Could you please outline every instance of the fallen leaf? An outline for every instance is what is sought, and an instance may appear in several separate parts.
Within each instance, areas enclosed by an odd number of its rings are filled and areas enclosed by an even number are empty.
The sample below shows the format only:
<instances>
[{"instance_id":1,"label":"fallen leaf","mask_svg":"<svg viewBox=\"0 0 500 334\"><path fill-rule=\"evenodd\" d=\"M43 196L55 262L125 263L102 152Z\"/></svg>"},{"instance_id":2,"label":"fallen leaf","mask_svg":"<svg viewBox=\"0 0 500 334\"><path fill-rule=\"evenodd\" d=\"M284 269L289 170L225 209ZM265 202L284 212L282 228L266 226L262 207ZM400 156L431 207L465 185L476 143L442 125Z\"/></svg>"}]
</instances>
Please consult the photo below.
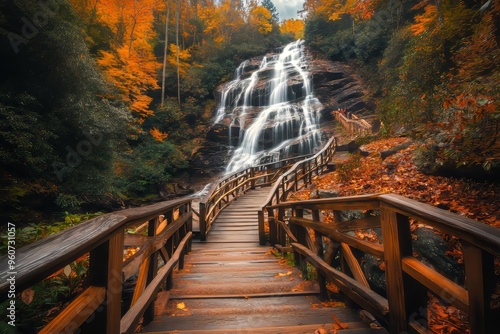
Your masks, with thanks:
<instances>
[{"instance_id":1,"label":"fallen leaf","mask_svg":"<svg viewBox=\"0 0 500 334\"><path fill-rule=\"evenodd\" d=\"M332 314L332 317L334 321L334 324L338 325L340 328L341 329L346 329L349 327L344 323L343 323L339 320L335 314Z\"/></svg>"},{"instance_id":2,"label":"fallen leaf","mask_svg":"<svg viewBox=\"0 0 500 334\"><path fill-rule=\"evenodd\" d=\"M66 277L69 277L71 274L72 270L70 266L71 265L67 265L66 267L65 265L63 272Z\"/></svg>"},{"instance_id":3,"label":"fallen leaf","mask_svg":"<svg viewBox=\"0 0 500 334\"><path fill-rule=\"evenodd\" d=\"M328 334L328 331L323 327L319 327L321 328L316 329L314 333L315 334Z\"/></svg>"},{"instance_id":4,"label":"fallen leaf","mask_svg":"<svg viewBox=\"0 0 500 334\"><path fill-rule=\"evenodd\" d=\"M177 305L177 309L179 309L185 311L187 310L186 306L184 302L179 303Z\"/></svg>"},{"instance_id":5,"label":"fallen leaf","mask_svg":"<svg viewBox=\"0 0 500 334\"><path fill-rule=\"evenodd\" d=\"M21 300L27 305L31 304L32 300L33 301L35 293L33 289L29 288L28 288L21 293Z\"/></svg>"}]
</instances>

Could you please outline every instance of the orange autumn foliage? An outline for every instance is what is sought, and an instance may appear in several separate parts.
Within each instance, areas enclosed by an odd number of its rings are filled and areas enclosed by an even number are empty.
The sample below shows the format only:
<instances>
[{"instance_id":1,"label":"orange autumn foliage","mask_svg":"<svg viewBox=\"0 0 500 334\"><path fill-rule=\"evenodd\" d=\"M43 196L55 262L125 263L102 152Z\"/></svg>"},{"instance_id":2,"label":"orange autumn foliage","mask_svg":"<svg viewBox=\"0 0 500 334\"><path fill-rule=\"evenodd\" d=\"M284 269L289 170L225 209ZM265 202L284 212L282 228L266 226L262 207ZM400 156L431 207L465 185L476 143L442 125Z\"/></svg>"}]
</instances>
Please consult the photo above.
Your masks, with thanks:
<instances>
[{"instance_id":1,"label":"orange autumn foliage","mask_svg":"<svg viewBox=\"0 0 500 334\"><path fill-rule=\"evenodd\" d=\"M163 142L168 136L168 134L161 131L155 127L151 129L150 128L150 133L152 137L156 140L160 142Z\"/></svg>"},{"instance_id":2,"label":"orange autumn foliage","mask_svg":"<svg viewBox=\"0 0 500 334\"><path fill-rule=\"evenodd\" d=\"M424 174L418 168L415 161L415 152L420 148L418 144L414 144L382 161L379 152L390 149L409 140L403 137L379 140L363 146L363 150L371 153L366 158L354 155L343 164L350 164L349 173L345 176L341 175L341 169L319 177L315 182L317 189L334 189L342 196L348 196L379 193L396 193L414 200L443 208L448 210L492 226L500 227L500 201L491 201L500 194L500 184L489 184L462 179L449 178ZM295 193L294 197L301 200L310 198L312 190L306 190Z\"/></svg>"},{"instance_id":3,"label":"orange autumn foliage","mask_svg":"<svg viewBox=\"0 0 500 334\"><path fill-rule=\"evenodd\" d=\"M245 24L244 15L245 14L243 8L233 5L230 0L223 0L218 6L212 1L206 1L205 5L199 4L197 6L198 17L201 19L205 26L204 33L210 35L215 42L219 45L223 43L229 43L234 32L240 28Z\"/></svg>"},{"instance_id":4,"label":"orange autumn foliage","mask_svg":"<svg viewBox=\"0 0 500 334\"><path fill-rule=\"evenodd\" d=\"M259 33L264 35L270 33L273 29L271 21L272 19L272 15L269 10L261 6L257 6L251 10L249 16L249 21L250 25L254 26L259 32Z\"/></svg>"},{"instance_id":5,"label":"orange autumn foliage","mask_svg":"<svg viewBox=\"0 0 500 334\"><path fill-rule=\"evenodd\" d=\"M159 65L154 55L153 45L149 42L155 37L153 26L155 9L159 9L164 5L162 1L156 0L89 0L81 1L71 0L72 5L79 16L89 21L95 21L107 26L113 33L114 38L112 48L108 51L101 51L97 61L109 81L117 87L122 98L130 106L131 110L137 113L138 122L141 123L144 118L153 114L150 105L152 99L146 94L150 90L158 88L156 76Z\"/></svg>"},{"instance_id":6,"label":"orange autumn foliage","mask_svg":"<svg viewBox=\"0 0 500 334\"><path fill-rule=\"evenodd\" d=\"M339 0L309 0L305 2L304 7L309 13L314 13L325 17L331 20L337 20L341 19L342 15L349 14L354 18L363 20L372 18L376 6L382 2L381 0L368 0L364 1L352 0L343 1Z\"/></svg>"},{"instance_id":7,"label":"orange autumn foliage","mask_svg":"<svg viewBox=\"0 0 500 334\"><path fill-rule=\"evenodd\" d=\"M169 45L169 53L167 57L167 61L172 65L179 68L179 73L182 78L187 74L188 69L192 66L189 62L191 55L189 50L183 50L179 48L173 43ZM179 62L177 62L177 52L179 57Z\"/></svg>"},{"instance_id":8,"label":"orange autumn foliage","mask_svg":"<svg viewBox=\"0 0 500 334\"><path fill-rule=\"evenodd\" d=\"M291 34L293 35L295 39L302 39L304 36L304 30L305 26L303 20L295 19L290 19L283 21L280 26L280 32L283 34Z\"/></svg>"},{"instance_id":9,"label":"orange autumn foliage","mask_svg":"<svg viewBox=\"0 0 500 334\"><path fill-rule=\"evenodd\" d=\"M438 10L436 5L432 5L430 4L426 6L425 7L425 12L421 15L416 15L415 18L415 22L417 22L410 27L410 28L412 32L414 35L418 35L422 33L428 29L430 25L436 21L437 19L437 12Z\"/></svg>"}]
</instances>

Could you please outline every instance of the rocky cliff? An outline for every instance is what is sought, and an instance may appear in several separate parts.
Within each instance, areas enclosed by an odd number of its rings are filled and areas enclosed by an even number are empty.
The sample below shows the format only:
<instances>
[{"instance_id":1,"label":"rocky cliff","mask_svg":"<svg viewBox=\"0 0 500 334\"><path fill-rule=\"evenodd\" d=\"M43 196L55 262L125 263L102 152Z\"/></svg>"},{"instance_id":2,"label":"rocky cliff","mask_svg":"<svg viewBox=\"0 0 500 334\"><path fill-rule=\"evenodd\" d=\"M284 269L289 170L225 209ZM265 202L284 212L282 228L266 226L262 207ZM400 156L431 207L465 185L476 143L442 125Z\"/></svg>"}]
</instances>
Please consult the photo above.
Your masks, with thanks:
<instances>
[{"instance_id":1,"label":"rocky cliff","mask_svg":"<svg viewBox=\"0 0 500 334\"><path fill-rule=\"evenodd\" d=\"M240 132L247 130L273 97L269 82L273 74L273 69L262 69L263 58L266 57L265 61L276 59L278 53L271 53L262 57L258 57L245 61L237 70L237 76L242 80L250 78L255 80L251 95L245 92L246 86L238 87L238 82L230 84L235 85L229 96L226 91L228 83L224 83L218 86L215 93L219 103L235 104L230 114L218 115L217 123L211 128L207 134L205 145L194 154L191 164L194 176L213 177L225 171L230 158L230 154L238 144ZM324 139L333 135L334 124L331 112L340 108L345 108L351 112L364 115L373 113L374 103L368 96L366 86L352 67L344 63L314 58L310 53L306 52L306 69L310 76L314 94L318 104L315 108L319 108L321 117L321 132ZM291 105L300 103L304 98L304 94L302 73L291 69L286 81L286 87L284 94ZM235 121L234 114L244 113L243 121ZM243 94L247 94L246 105L242 106ZM263 135L263 140L270 139L272 135ZM275 125L271 122L267 125L271 128Z\"/></svg>"}]
</instances>

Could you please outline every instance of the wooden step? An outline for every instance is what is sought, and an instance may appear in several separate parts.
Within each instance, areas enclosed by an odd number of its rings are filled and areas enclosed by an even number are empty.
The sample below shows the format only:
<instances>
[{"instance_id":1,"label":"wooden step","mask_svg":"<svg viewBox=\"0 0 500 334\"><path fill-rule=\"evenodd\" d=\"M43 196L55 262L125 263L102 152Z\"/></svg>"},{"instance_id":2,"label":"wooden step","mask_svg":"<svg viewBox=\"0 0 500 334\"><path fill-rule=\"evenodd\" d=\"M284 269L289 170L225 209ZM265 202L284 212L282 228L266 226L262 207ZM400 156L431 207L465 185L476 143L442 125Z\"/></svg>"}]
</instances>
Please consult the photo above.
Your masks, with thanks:
<instances>
[{"instance_id":1,"label":"wooden step","mask_svg":"<svg viewBox=\"0 0 500 334\"><path fill-rule=\"evenodd\" d=\"M212 225L206 241L193 240L191 253L186 255L184 269L174 272L172 277L173 287L168 293L169 299L163 299L157 303L155 311L158 315L155 320L143 328L142 332L161 334L168 333L216 334L229 333L285 334L312 333L321 328L328 333L334 333L333 324L336 318L348 327L337 332L341 334L363 334L380 333L369 328L367 324L361 323L358 311L344 307L341 302L335 307L325 307L318 299L319 288L316 283L303 280L299 269L287 265L285 261L272 255L269 247L259 247L257 211L261 209L261 203L267 196L267 188L249 191L239 199L232 202L219 216Z\"/></svg>"},{"instance_id":2,"label":"wooden step","mask_svg":"<svg viewBox=\"0 0 500 334\"><path fill-rule=\"evenodd\" d=\"M212 330L218 330L218 333L240 333L243 331L250 333L255 333L260 328L264 328L271 329L285 327L281 330L289 330L291 327L309 325L326 325L332 323L332 313L343 322L354 322L359 320L356 315L352 310L344 308L330 308L302 310L301 312L289 311L287 313L286 305L283 305L283 310L272 312L259 312L255 313L245 312L239 312L232 314L225 312L220 315L191 315L188 308L183 316L159 317L147 326L147 332L157 332L166 333L173 331L199 330L205 332ZM270 333L277 333L275 330ZM288 331L284 333L294 333Z\"/></svg>"},{"instance_id":3,"label":"wooden step","mask_svg":"<svg viewBox=\"0 0 500 334\"><path fill-rule=\"evenodd\" d=\"M344 334L385 334L389 333L385 329L379 328L378 329L366 328L366 325L362 323L353 322L351 323L344 323L349 327L345 329L336 329L335 331L333 324L329 323L323 323L302 325L290 326L261 327L259 328L238 328L236 332L234 329L193 330L180 330L156 332L151 332L151 334L165 334L169 333L190 334L233 334L237 333L254 334L312 334L320 330L324 333L333 334L333 333Z\"/></svg>"}]
</instances>

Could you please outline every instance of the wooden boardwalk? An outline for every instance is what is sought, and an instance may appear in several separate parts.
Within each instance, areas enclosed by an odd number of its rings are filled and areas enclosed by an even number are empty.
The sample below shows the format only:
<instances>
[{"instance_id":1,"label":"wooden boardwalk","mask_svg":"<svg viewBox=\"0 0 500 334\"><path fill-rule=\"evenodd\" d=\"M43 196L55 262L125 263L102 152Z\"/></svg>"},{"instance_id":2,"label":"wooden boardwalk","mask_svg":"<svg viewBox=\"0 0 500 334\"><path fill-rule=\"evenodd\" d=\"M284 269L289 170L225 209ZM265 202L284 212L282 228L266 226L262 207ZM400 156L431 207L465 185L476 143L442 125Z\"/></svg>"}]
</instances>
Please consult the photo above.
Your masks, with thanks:
<instances>
[{"instance_id":1,"label":"wooden boardwalk","mask_svg":"<svg viewBox=\"0 0 500 334\"><path fill-rule=\"evenodd\" d=\"M343 329L340 333L385 333L384 330L371 329L359 320L359 312L342 306L338 307L323 306L317 296L319 291L317 285L301 278L299 270L271 254L269 247L259 246L257 211L267 196L269 188L259 188L249 191L228 206L218 217L210 231L207 241L193 243L192 252L186 256L184 269L174 273L173 286L168 295L161 295L157 302L155 320L143 328L143 332L158 333L313 333L322 327L325 331L321 333L333 333L334 314L338 320L347 325L348 329Z\"/></svg>"}]
</instances>

